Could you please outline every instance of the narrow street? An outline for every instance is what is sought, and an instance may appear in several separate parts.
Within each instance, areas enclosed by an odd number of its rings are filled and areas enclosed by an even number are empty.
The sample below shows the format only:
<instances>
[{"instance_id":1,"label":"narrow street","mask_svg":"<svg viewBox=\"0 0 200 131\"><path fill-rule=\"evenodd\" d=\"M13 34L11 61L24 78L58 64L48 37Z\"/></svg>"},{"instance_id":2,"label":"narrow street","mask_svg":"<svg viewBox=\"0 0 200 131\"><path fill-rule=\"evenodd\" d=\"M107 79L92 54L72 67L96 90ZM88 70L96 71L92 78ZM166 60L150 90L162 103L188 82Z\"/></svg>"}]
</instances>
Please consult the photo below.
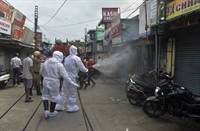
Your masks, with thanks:
<instances>
[{"instance_id":1,"label":"narrow street","mask_svg":"<svg viewBox=\"0 0 200 131\"><path fill-rule=\"evenodd\" d=\"M200 125L193 122L189 122L184 129L184 126L186 122L179 118L171 117L167 114L161 118L157 119L150 118L144 114L140 106L131 106L126 98L125 91L125 84L115 82L108 79L104 85L100 79L96 80L97 85L94 87L89 87L85 90L80 90L81 99L86 112L88 116L94 131L170 131L200 131ZM38 109L34 115L33 114L34 112L41 100L40 96L36 96L35 90L32 99L35 101L30 103L25 103L24 100L25 100L24 96L12 107L10 111L3 116L0 120L0 131L21 131L24 129L28 131L86 131L86 128L83 117L82 110L76 113L68 113L65 111L59 112L59 114L55 117L47 119L48 120L44 119L43 110L43 104L41 103ZM10 106L24 94L24 88L21 82L21 86L17 87L13 87L9 86L5 89L0 90L0 116L2 116ZM28 121L32 115L33 116L26 128L24 128ZM81 108L79 99L77 102Z\"/></svg>"}]
</instances>

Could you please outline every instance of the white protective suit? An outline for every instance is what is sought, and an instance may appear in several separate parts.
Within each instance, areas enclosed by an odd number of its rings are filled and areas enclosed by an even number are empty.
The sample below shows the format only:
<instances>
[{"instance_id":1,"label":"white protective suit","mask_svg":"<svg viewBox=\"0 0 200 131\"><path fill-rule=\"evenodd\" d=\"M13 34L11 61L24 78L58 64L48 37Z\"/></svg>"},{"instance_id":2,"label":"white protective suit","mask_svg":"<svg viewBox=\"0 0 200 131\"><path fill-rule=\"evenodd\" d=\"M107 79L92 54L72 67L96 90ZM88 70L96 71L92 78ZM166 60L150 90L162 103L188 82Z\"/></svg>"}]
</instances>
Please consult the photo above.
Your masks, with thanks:
<instances>
[{"instance_id":1,"label":"white protective suit","mask_svg":"<svg viewBox=\"0 0 200 131\"><path fill-rule=\"evenodd\" d=\"M43 85L42 100L49 100L53 102L57 102L58 100L59 91L60 87L60 77L62 77L66 82L67 83L73 84L73 85L77 86L79 85L75 83L69 78L68 74L65 69L62 63L61 62L63 59L63 53L58 51L56 51L53 53L53 57L46 61L43 65L40 70L40 74L42 75L44 79L43 80Z\"/></svg>"},{"instance_id":2,"label":"white protective suit","mask_svg":"<svg viewBox=\"0 0 200 131\"><path fill-rule=\"evenodd\" d=\"M64 62L64 66L66 70L67 71L69 76L73 81L77 82L78 76L79 69L80 70L83 72L88 72L88 70L84 65L80 58L77 55L77 49L76 47L72 45L69 49L69 56L65 58ZM59 101L56 106L55 110L64 110L64 104L66 101L66 97L69 90L70 90L70 96L68 100L67 111L70 112L75 112L79 110L79 107L76 105L74 104L76 103L77 87L73 86L73 85L68 83L67 80L65 80L63 81L62 90Z\"/></svg>"}]
</instances>

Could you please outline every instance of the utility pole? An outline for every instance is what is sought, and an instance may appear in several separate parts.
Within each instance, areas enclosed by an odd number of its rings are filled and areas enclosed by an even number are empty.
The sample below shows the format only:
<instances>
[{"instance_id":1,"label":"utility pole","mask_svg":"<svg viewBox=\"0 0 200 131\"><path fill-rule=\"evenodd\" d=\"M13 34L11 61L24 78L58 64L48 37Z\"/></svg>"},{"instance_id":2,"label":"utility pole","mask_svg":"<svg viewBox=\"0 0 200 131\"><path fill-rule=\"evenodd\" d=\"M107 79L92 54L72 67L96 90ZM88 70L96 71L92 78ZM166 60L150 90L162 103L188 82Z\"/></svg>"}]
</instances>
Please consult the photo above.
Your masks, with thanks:
<instances>
[{"instance_id":1,"label":"utility pole","mask_svg":"<svg viewBox=\"0 0 200 131\"><path fill-rule=\"evenodd\" d=\"M37 33L38 19L38 6L35 6L35 31L34 29L35 36L34 34L35 42L35 47L37 47Z\"/></svg>"},{"instance_id":2,"label":"utility pole","mask_svg":"<svg viewBox=\"0 0 200 131\"><path fill-rule=\"evenodd\" d=\"M86 56L86 49L87 37L87 28L85 28L85 58Z\"/></svg>"}]
</instances>

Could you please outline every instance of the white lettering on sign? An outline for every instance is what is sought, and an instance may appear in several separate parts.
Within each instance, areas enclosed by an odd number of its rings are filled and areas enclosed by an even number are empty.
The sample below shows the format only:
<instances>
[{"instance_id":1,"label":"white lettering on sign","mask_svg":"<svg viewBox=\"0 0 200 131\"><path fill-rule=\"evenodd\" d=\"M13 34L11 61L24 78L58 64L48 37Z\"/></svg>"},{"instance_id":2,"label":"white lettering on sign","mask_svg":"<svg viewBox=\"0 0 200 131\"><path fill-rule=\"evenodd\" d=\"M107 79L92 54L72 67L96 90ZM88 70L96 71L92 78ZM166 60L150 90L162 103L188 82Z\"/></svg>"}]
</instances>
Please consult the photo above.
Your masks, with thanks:
<instances>
[{"instance_id":1,"label":"white lettering on sign","mask_svg":"<svg viewBox=\"0 0 200 131\"><path fill-rule=\"evenodd\" d=\"M116 11L105 11L101 12L103 13L103 20L106 21L112 21L118 14L118 12Z\"/></svg>"},{"instance_id":2,"label":"white lettering on sign","mask_svg":"<svg viewBox=\"0 0 200 131\"><path fill-rule=\"evenodd\" d=\"M107 12L103 12L103 16L108 17L110 17L117 16L118 12L109 11Z\"/></svg>"}]
</instances>

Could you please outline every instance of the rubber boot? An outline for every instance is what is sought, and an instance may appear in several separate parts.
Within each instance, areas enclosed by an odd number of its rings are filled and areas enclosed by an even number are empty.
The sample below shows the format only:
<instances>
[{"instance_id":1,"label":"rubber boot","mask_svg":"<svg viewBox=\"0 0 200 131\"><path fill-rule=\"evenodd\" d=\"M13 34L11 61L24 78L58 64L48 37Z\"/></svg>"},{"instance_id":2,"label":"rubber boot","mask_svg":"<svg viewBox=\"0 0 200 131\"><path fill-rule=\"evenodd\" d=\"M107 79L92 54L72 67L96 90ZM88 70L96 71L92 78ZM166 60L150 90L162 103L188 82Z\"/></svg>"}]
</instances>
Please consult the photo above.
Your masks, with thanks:
<instances>
[{"instance_id":1,"label":"rubber boot","mask_svg":"<svg viewBox=\"0 0 200 131\"><path fill-rule=\"evenodd\" d=\"M57 115L59 113L56 111L55 110L56 103L55 102L51 102L50 105L50 116L52 117Z\"/></svg>"},{"instance_id":2,"label":"rubber boot","mask_svg":"<svg viewBox=\"0 0 200 131\"><path fill-rule=\"evenodd\" d=\"M48 100L44 100L43 103L44 107L44 111L45 119L48 119L50 117L50 113L48 109L49 109L48 104Z\"/></svg>"},{"instance_id":3,"label":"rubber boot","mask_svg":"<svg viewBox=\"0 0 200 131\"><path fill-rule=\"evenodd\" d=\"M44 109L45 110L49 110L48 104L49 106L48 101L49 100L45 100L43 101Z\"/></svg>"},{"instance_id":4,"label":"rubber boot","mask_svg":"<svg viewBox=\"0 0 200 131\"><path fill-rule=\"evenodd\" d=\"M38 86L36 87L37 93L37 95L42 95L40 88L40 86Z\"/></svg>"}]
</instances>

